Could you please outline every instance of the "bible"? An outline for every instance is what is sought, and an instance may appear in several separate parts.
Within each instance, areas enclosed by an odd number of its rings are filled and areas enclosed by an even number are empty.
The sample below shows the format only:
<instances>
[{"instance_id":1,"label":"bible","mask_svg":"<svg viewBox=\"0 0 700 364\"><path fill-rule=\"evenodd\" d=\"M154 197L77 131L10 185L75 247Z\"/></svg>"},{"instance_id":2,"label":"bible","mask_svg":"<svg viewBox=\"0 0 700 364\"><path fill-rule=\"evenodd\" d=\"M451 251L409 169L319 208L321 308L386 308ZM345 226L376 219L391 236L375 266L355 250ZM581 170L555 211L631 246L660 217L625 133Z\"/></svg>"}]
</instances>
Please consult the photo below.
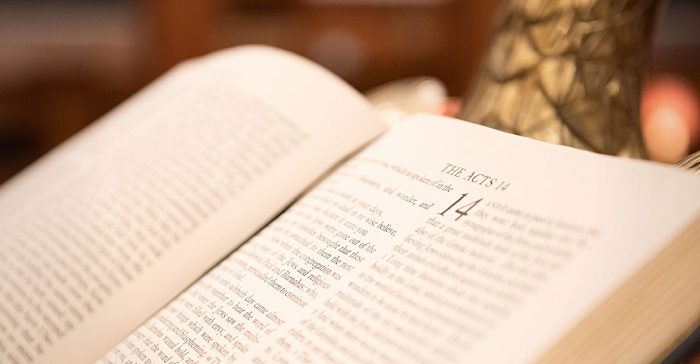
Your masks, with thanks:
<instances>
[{"instance_id":1,"label":"bible","mask_svg":"<svg viewBox=\"0 0 700 364\"><path fill-rule=\"evenodd\" d=\"M655 163L605 156L536 141L446 117L415 115L390 128L362 96L324 69L295 55L264 46L247 46L221 51L181 64L0 187L0 363L74 363L373 362L642 362L662 359L694 330L700 317L700 178L688 172Z\"/></svg>"}]
</instances>

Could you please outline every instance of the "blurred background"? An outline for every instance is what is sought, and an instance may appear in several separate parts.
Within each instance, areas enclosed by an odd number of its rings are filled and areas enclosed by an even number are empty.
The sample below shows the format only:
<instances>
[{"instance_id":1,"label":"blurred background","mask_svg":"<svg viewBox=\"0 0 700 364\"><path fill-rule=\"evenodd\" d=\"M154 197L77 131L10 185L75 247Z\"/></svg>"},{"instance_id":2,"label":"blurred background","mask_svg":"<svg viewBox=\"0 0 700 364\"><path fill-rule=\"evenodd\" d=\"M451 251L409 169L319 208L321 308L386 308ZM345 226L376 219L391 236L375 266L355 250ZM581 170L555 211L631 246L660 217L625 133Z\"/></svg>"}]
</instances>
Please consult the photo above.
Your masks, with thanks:
<instances>
[{"instance_id":1,"label":"blurred background","mask_svg":"<svg viewBox=\"0 0 700 364\"><path fill-rule=\"evenodd\" d=\"M427 75L442 79L451 95L462 95L487 45L498 2L491 0L192 0L1 0L0 5L0 182L6 179L68 137L93 121L179 61L218 49L248 43L264 43L294 51L322 64L362 91L398 78ZM657 27L649 80L666 79L660 93L672 97L679 87L698 103L697 94L700 84L700 0L670 0Z\"/></svg>"}]
</instances>

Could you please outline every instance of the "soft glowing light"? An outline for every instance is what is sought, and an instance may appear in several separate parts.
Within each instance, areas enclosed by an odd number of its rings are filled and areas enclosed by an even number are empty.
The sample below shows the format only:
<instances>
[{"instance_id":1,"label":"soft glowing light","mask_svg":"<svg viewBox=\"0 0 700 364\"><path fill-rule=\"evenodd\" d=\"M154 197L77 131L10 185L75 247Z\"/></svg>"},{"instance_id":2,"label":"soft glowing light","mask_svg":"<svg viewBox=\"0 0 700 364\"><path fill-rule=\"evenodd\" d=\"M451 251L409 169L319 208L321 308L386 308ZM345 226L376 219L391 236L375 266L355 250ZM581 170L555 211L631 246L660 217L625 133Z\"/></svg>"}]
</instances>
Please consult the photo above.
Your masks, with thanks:
<instances>
[{"instance_id":1,"label":"soft glowing light","mask_svg":"<svg viewBox=\"0 0 700 364\"><path fill-rule=\"evenodd\" d=\"M691 86L681 79L673 76L662 76L652 80L644 90L642 97L641 118L645 142L651 159L664 162L676 162L698 146L700 126L698 98Z\"/></svg>"}]
</instances>

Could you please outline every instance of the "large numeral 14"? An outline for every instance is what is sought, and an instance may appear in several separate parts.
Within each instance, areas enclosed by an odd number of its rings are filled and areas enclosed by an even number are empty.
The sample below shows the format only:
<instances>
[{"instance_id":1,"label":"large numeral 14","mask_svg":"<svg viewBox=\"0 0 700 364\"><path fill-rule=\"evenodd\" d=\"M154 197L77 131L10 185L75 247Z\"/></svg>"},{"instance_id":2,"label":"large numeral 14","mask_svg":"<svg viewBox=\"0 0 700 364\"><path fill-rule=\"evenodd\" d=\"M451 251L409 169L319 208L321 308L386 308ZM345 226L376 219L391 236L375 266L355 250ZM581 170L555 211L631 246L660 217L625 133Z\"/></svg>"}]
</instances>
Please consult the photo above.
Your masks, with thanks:
<instances>
[{"instance_id":1,"label":"large numeral 14","mask_svg":"<svg viewBox=\"0 0 700 364\"><path fill-rule=\"evenodd\" d=\"M479 198L460 207L453 211L459 215L454 219L457 221L463 216L468 215L469 211L473 208L480 202L484 199L483 198ZM449 206L443 211L439 215L443 216L454 207L468 195L468 193L463 193L460 197Z\"/></svg>"}]
</instances>

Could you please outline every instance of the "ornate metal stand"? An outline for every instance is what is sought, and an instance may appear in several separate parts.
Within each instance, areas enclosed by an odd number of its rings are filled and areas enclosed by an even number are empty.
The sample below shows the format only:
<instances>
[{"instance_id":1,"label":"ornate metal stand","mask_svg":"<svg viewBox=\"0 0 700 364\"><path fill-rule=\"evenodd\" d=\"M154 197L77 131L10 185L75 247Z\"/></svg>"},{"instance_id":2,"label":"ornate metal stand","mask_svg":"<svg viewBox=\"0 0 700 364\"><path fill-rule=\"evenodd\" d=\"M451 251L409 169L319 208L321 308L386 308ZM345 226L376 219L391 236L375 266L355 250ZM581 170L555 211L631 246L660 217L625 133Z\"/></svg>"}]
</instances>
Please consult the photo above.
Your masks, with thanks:
<instances>
[{"instance_id":1,"label":"ornate metal stand","mask_svg":"<svg viewBox=\"0 0 700 364\"><path fill-rule=\"evenodd\" d=\"M461 114L462 118L516 134L602 153L644 158L645 154L639 120L640 89L652 39L652 31L660 1L653 0L505 0L500 14L490 47L466 97Z\"/></svg>"},{"instance_id":2,"label":"ornate metal stand","mask_svg":"<svg viewBox=\"0 0 700 364\"><path fill-rule=\"evenodd\" d=\"M692 170L696 174L700 174L700 150L688 156L677 163L676 166L687 169Z\"/></svg>"}]
</instances>

